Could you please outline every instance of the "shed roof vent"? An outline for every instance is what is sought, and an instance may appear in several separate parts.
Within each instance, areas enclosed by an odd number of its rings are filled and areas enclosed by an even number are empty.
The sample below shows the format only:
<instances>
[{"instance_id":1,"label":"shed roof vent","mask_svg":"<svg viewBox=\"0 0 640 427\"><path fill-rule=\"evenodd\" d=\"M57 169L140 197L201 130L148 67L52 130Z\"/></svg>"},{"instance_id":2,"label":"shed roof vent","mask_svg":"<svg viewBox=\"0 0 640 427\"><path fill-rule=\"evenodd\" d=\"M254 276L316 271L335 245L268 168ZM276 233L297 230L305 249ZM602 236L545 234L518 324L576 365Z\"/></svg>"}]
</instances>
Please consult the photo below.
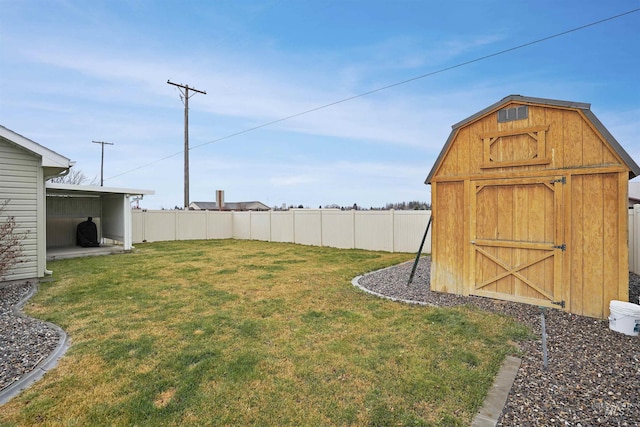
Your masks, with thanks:
<instances>
[{"instance_id":1,"label":"shed roof vent","mask_svg":"<svg viewBox=\"0 0 640 427\"><path fill-rule=\"evenodd\" d=\"M524 119L528 118L528 106L526 105L516 107L503 109L498 111L498 122L506 122Z\"/></svg>"}]
</instances>

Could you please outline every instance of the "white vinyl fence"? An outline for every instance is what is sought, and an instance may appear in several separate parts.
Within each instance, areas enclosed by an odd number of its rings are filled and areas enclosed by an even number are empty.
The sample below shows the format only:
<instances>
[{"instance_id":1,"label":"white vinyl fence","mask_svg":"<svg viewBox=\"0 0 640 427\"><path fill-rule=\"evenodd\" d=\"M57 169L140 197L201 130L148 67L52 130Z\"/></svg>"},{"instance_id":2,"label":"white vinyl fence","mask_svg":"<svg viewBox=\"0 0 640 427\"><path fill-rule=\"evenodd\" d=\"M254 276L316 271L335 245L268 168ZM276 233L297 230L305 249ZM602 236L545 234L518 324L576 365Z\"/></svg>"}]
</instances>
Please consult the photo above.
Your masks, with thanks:
<instances>
[{"instance_id":1,"label":"white vinyl fence","mask_svg":"<svg viewBox=\"0 0 640 427\"><path fill-rule=\"evenodd\" d=\"M296 243L310 245L414 253L418 251L431 211L362 211L314 210L299 210L258 212L231 212L166 210L132 210L133 232L133 243L161 241L204 239L238 239ZM628 230L629 252L629 271L640 274L640 205L636 205L629 210ZM423 253L431 253L431 230L423 248Z\"/></svg>"},{"instance_id":2,"label":"white vinyl fence","mask_svg":"<svg viewBox=\"0 0 640 427\"><path fill-rule=\"evenodd\" d=\"M640 275L640 204L635 204L629 211L628 229L629 257L629 271Z\"/></svg>"},{"instance_id":3,"label":"white vinyl fence","mask_svg":"<svg viewBox=\"0 0 640 427\"><path fill-rule=\"evenodd\" d=\"M376 211L345 211L325 209L295 209L287 211L246 212L193 211L183 210L132 210L133 243L145 242L200 239L237 239L295 243L307 245L413 253L417 252L432 211L398 211L394 210ZM431 253L431 231L429 231L422 253Z\"/></svg>"}]
</instances>

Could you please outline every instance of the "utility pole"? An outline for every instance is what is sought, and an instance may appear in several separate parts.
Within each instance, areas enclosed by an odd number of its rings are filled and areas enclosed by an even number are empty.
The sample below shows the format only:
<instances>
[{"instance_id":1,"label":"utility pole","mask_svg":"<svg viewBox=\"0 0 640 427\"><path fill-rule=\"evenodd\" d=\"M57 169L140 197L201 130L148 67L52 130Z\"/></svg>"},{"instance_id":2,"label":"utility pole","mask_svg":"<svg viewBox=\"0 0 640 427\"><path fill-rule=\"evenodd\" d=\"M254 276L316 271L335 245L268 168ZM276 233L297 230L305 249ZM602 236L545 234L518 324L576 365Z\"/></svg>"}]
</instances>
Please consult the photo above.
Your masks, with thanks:
<instances>
[{"instance_id":1,"label":"utility pole","mask_svg":"<svg viewBox=\"0 0 640 427\"><path fill-rule=\"evenodd\" d=\"M187 208L189 204L189 139L188 126L189 98L197 93L206 94L206 91L201 91L187 85L174 83L169 80L166 82L179 88L184 101L185 110L184 111L184 207ZM196 92L192 94L188 94L190 90Z\"/></svg>"},{"instance_id":2,"label":"utility pole","mask_svg":"<svg viewBox=\"0 0 640 427\"><path fill-rule=\"evenodd\" d=\"M94 143L101 144L102 148L101 161L101 174L100 185L102 188L103 184L103 175L104 155L104 145L115 145L112 143L101 141L91 141Z\"/></svg>"}]
</instances>

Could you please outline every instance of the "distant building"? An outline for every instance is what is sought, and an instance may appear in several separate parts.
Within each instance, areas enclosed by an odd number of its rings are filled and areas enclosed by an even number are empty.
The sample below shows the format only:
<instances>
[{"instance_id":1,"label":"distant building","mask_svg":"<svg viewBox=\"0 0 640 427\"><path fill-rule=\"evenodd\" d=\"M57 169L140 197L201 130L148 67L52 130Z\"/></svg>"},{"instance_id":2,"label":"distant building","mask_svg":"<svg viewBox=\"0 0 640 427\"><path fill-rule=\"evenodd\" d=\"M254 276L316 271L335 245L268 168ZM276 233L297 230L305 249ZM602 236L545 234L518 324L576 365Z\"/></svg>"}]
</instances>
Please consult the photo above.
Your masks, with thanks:
<instances>
[{"instance_id":1,"label":"distant building","mask_svg":"<svg viewBox=\"0 0 640 427\"><path fill-rule=\"evenodd\" d=\"M628 207L630 208L634 206L632 205L639 204L640 204L640 182L629 182L628 197Z\"/></svg>"},{"instance_id":2,"label":"distant building","mask_svg":"<svg viewBox=\"0 0 640 427\"><path fill-rule=\"evenodd\" d=\"M258 201L248 201L246 202L224 202L221 209L218 208L218 204L215 202L192 202L188 205L190 210L211 210L234 211L267 211L272 209L270 207Z\"/></svg>"}]
</instances>

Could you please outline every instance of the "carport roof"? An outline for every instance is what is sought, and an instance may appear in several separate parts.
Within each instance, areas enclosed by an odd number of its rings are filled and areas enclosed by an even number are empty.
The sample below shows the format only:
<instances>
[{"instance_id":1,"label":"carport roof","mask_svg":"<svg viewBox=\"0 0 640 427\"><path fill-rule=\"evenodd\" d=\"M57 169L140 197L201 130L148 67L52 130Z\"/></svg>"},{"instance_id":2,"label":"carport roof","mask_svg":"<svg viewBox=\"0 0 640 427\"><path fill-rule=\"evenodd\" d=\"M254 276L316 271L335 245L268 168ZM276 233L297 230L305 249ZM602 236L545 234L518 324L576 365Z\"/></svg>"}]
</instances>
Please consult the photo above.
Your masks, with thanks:
<instances>
[{"instance_id":1,"label":"carport roof","mask_svg":"<svg viewBox=\"0 0 640 427\"><path fill-rule=\"evenodd\" d=\"M90 185L78 185L46 182L46 189L48 194L72 195L83 196L95 196L111 194L143 195L151 195L155 194L155 190L134 189L124 188L106 187Z\"/></svg>"}]
</instances>

